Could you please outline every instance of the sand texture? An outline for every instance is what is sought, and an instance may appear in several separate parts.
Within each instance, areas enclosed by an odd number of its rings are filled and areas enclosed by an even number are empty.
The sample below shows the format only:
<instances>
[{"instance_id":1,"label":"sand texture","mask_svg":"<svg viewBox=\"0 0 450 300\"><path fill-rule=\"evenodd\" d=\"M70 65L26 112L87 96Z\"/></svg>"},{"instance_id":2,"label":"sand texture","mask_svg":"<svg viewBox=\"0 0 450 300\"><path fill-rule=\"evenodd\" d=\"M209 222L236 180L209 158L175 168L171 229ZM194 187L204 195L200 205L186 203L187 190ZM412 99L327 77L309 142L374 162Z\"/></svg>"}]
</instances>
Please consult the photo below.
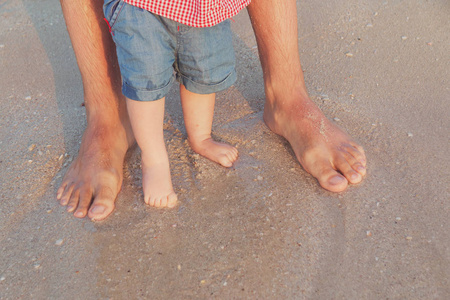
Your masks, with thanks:
<instances>
[{"instance_id":1,"label":"sand texture","mask_svg":"<svg viewBox=\"0 0 450 300\"><path fill-rule=\"evenodd\" d=\"M365 147L368 159L368 174L364 182L338 195L325 191L298 164L287 142L270 131L263 122L264 89L255 40L246 11L236 17L233 26L238 76L237 85L218 95L213 131L216 137L239 147L240 158L233 168L225 169L193 153L187 145L177 87L173 87L167 100L165 133L175 187L181 203L175 210L159 210L146 207L142 200L139 149L131 150L124 166L125 178L115 211L106 221L94 223L87 219L77 220L56 202L55 193L70 163L76 155L86 123L81 80L58 0L0 0L0 299L450 299L450 169L449 158L450 106L450 6L448 1L353 0L299 1L299 45L307 86L312 97L329 118L345 129Z\"/></svg>"}]
</instances>

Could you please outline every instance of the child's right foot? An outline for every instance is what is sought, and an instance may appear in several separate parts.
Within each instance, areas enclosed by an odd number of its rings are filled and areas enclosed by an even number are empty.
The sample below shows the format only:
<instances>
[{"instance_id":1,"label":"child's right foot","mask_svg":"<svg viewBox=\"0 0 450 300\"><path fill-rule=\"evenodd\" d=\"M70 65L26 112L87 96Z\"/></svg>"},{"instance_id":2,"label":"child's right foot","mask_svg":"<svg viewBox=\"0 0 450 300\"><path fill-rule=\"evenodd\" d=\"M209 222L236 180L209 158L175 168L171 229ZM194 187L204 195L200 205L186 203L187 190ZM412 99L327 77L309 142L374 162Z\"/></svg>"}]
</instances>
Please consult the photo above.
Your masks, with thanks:
<instances>
[{"instance_id":1,"label":"child's right foot","mask_svg":"<svg viewBox=\"0 0 450 300\"><path fill-rule=\"evenodd\" d=\"M210 136L209 138L202 140L197 141L189 140L189 143L192 149L197 153L225 167L231 167L238 157L238 150L234 147L227 144L214 141Z\"/></svg>"},{"instance_id":2,"label":"child's right foot","mask_svg":"<svg viewBox=\"0 0 450 300\"><path fill-rule=\"evenodd\" d=\"M177 200L177 196L174 191L172 185L169 166L168 162L159 163L148 166L142 160L142 166L143 178L142 182L144 194L144 200L146 204L155 207L165 207L172 208L176 206Z\"/></svg>"}]
</instances>

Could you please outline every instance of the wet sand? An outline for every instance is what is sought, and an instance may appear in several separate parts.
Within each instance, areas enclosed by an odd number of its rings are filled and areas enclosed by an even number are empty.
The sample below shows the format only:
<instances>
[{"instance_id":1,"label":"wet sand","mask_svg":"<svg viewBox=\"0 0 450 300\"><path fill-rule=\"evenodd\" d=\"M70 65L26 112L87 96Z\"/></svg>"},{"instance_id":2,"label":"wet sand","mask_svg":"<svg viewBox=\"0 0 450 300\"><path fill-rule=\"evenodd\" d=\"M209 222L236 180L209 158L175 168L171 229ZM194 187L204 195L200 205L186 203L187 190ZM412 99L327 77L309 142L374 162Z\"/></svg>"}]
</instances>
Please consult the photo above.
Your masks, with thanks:
<instances>
[{"instance_id":1,"label":"wet sand","mask_svg":"<svg viewBox=\"0 0 450 300\"><path fill-rule=\"evenodd\" d=\"M81 81L58 1L0 1L0 228L0 299L175 299L207 298L230 299L450 299L449 162L450 37L449 4L445 1L302 1L299 5L299 45L309 93L328 117L346 130L365 147L369 163L366 181L340 194L328 193L300 167L286 141L272 133L262 122L264 90L255 41L246 12L236 17L233 26L239 78L234 87L218 95L214 126L214 136L239 147L240 158L233 168L225 169L193 153L188 147L176 87L168 95L165 132L175 187L181 203L175 210L161 210L145 207L142 198L138 148L130 152L125 165L125 178L115 211L106 221L94 223L87 219L77 220L55 201L55 192L78 149L85 123Z\"/></svg>"}]
</instances>

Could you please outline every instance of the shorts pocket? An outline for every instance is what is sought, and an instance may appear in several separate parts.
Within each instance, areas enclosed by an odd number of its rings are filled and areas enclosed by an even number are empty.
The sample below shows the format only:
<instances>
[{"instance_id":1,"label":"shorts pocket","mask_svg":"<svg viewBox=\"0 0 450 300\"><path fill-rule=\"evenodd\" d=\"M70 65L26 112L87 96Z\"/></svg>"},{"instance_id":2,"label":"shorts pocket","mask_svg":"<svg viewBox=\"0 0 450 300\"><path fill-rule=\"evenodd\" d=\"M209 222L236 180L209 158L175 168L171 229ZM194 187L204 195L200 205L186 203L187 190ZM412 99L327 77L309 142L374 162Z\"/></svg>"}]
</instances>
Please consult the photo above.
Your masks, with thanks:
<instances>
[{"instance_id":1,"label":"shorts pocket","mask_svg":"<svg viewBox=\"0 0 450 300\"><path fill-rule=\"evenodd\" d=\"M104 15L109 24L110 28L111 29L112 29L119 14L123 7L125 3L123 0L105 0L104 2L103 9Z\"/></svg>"}]
</instances>

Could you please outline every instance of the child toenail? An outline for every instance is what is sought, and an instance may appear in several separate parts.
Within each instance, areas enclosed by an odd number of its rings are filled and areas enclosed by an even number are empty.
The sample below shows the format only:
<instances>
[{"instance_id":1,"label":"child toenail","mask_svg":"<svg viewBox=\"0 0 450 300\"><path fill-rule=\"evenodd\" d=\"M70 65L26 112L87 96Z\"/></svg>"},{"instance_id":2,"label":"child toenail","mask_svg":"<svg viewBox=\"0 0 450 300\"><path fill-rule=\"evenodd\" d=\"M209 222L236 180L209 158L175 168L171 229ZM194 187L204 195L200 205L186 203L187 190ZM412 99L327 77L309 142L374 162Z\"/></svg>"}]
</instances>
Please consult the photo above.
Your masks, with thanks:
<instances>
[{"instance_id":1,"label":"child toenail","mask_svg":"<svg viewBox=\"0 0 450 300\"><path fill-rule=\"evenodd\" d=\"M96 214L100 214L104 212L105 211L105 207L101 206L94 206L91 210L92 213Z\"/></svg>"}]
</instances>

